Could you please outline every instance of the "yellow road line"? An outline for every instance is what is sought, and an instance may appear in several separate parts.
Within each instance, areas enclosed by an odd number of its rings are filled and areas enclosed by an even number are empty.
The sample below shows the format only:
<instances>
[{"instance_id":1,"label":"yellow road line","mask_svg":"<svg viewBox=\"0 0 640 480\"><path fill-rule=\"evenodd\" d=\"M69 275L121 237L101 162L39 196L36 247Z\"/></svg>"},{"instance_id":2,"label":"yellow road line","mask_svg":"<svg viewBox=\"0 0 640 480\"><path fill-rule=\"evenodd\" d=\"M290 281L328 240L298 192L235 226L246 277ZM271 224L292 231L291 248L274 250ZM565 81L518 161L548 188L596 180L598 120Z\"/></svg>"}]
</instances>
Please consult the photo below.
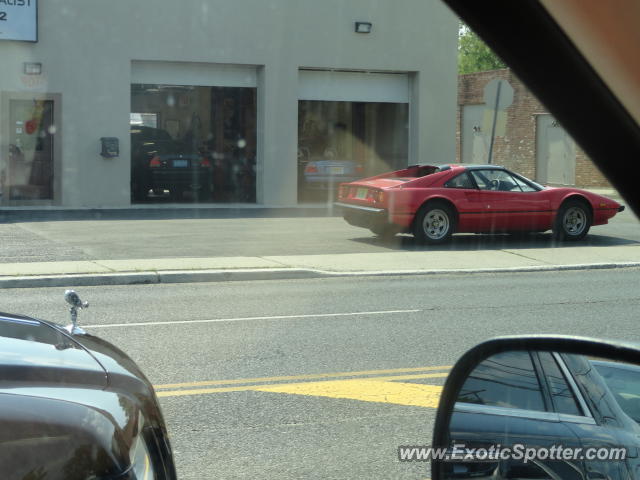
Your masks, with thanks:
<instances>
[{"instance_id":1,"label":"yellow road line","mask_svg":"<svg viewBox=\"0 0 640 480\"><path fill-rule=\"evenodd\" d=\"M309 380L367 375L380 375L398 373L405 373L427 371L448 370L452 366L433 366L429 367L420 367L362 371L346 372L311 374L291 376L258 377L254 378L202 381L179 383L154 385L154 389L169 389L220 385L234 385L259 382L264 383L280 381Z\"/></svg>"},{"instance_id":2,"label":"yellow road line","mask_svg":"<svg viewBox=\"0 0 640 480\"><path fill-rule=\"evenodd\" d=\"M161 391L155 393L159 397L165 397L182 396L197 395L218 393L246 391L255 390L256 386L252 386L225 387L213 388L207 388L188 390L177 390Z\"/></svg>"},{"instance_id":3,"label":"yellow road line","mask_svg":"<svg viewBox=\"0 0 640 480\"><path fill-rule=\"evenodd\" d=\"M416 379L437 378L445 378L448 376L448 372L444 372L442 373L421 374L405 375L387 376L373 377L369 377L362 380L393 381L404 380Z\"/></svg>"},{"instance_id":4,"label":"yellow road line","mask_svg":"<svg viewBox=\"0 0 640 480\"><path fill-rule=\"evenodd\" d=\"M280 393L356 400L369 402L386 403L433 408L437 408L442 387L437 385L431 385L382 381L366 379L348 380L313 382L295 383L261 386L253 389L261 392Z\"/></svg>"},{"instance_id":5,"label":"yellow road line","mask_svg":"<svg viewBox=\"0 0 640 480\"><path fill-rule=\"evenodd\" d=\"M246 391L266 391L272 387L287 386L302 386L317 383L324 383L351 382L357 379L349 379L345 380L312 382L289 383L270 385L271 384L255 385L247 385L231 387L202 388L192 389L184 389L160 391L156 392L158 397L168 397L224 393ZM364 381L368 380L380 383L385 383L397 380L402 380L428 378L443 378L447 376L447 373L434 373L430 374L422 374L408 375L390 376L370 377L362 380ZM410 385L422 385L420 384L407 384Z\"/></svg>"}]
</instances>

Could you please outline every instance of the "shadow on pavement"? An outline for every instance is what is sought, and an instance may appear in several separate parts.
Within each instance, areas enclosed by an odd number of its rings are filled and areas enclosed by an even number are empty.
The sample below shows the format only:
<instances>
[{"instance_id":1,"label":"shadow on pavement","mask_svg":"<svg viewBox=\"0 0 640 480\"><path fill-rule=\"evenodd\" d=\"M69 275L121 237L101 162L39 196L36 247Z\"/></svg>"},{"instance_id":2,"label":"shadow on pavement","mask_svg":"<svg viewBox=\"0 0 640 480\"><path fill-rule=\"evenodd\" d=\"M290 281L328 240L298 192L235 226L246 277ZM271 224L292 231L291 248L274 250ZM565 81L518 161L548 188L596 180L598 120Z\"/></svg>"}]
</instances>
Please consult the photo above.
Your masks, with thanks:
<instances>
[{"instance_id":1,"label":"shadow on pavement","mask_svg":"<svg viewBox=\"0 0 640 480\"><path fill-rule=\"evenodd\" d=\"M378 237L374 236L358 238L352 238L351 241L398 251L462 251L485 250L557 248L593 247L635 245L640 244L636 241L622 238L600 235L589 235L582 241L559 242L554 240L551 233L539 233L535 234L510 235L506 234L464 234L454 235L450 242L440 245L426 245L418 243L411 235L398 235L394 237Z\"/></svg>"},{"instance_id":2,"label":"shadow on pavement","mask_svg":"<svg viewBox=\"0 0 640 480\"><path fill-rule=\"evenodd\" d=\"M280 218L319 217L334 217L339 216L335 210L324 205L304 205L297 207L266 207L251 205L236 207L226 207L206 206L195 208L187 206L168 206L164 208L152 208L136 207L116 209L34 209L0 210L0 223L17 223L63 221L107 220L163 220L186 219L221 219L244 218Z\"/></svg>"}]
</instances>

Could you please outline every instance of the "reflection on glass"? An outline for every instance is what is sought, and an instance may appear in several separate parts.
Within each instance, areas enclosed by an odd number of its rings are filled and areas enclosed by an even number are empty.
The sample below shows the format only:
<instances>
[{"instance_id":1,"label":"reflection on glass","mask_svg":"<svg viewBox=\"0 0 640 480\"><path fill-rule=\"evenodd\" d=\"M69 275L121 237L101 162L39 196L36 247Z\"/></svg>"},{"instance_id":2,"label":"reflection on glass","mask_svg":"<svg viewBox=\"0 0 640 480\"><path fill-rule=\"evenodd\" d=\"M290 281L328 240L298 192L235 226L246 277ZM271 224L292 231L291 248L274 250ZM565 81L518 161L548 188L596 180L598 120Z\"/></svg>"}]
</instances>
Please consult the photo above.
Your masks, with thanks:
<instances>
[{"instance_id":1,"label":"reflection on glass","mask_svg":"<svg viewBox=\"0 0 640 480\"><path fill-rule=\"evenodd\" d=\"M466 403L544 411L545 407L538 379L529 353L516 351L497 354L487 359L478 365L465 382L459 394L458 401Z\"/></svg>"},{"instance_id":2,"label":"reflection on glass","mask_svg":"<svg viewBox=\"0 0 640 480\"><path fill-rule=\"evenodd\" d=\"M406 167L408 159L408 104L395 103L322 101L301 100L298 104L298 198L300 202L313 201L333 201L339 183L352 181L377 174Z\"/></svg>"},{"instance_id":3,"label":"reflection on glass","mask_svg":"<svg viewBox=\"0 0 640 480\"><path fill-rule=\"evenodd\" d=\"M133 84L131 91L131 112L130 117L131 131L132 201L137 202L200 202L204 201L223 202L256 202L255 166L256 162L256 88Z\"/></svg>"},{"instance_id":4,"label":"reflection on glass","mask_svg":"<svg viewBox=\"0 0 640 480\"><path fill-rule=\"evenodd\" d=\"M53 117L53 100L11 100L9 104L10 112L9 146L7 159L0 162L0 199L17 201L32 200L53 200L53 148L55 129Z\"/></svg>"},{"instance_id":5,"label":"reflection on glass","mask_svg":"<svg viewBox=\"0 0 640 480\"><path fill-rule=\"evenodd\" d=\"M547 383L555 410L560 413L575 415L581 415L583 414L576 401L571 389L552 354L548 352L539 352L538 355L545 374L545 378Z\"/></svg>"},{"instance_id":6,"label":"reflection on glass","mask_svg":"<svg viewBox=\"0 0 640 480\"><path fill-rule=\"evenodd\" d=\"M597 371L604 379L606 384L612 392L617 402L624 412L635 421L640 423L640 368L634 365L616 362L600 361L592 361L591 363L595 366Z\"/></svg>"}]
</instances>

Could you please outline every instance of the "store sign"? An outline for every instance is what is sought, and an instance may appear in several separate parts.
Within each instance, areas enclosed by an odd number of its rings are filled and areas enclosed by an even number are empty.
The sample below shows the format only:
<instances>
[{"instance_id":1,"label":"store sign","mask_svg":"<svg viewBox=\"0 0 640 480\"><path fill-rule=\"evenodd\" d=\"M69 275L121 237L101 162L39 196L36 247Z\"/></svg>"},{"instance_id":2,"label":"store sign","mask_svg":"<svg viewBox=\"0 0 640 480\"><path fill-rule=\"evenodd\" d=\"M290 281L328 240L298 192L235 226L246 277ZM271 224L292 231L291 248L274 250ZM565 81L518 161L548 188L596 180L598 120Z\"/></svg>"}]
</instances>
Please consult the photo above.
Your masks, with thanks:
<instances>
[{"instance_id":1,"label":"store sign","mask_svg":"<svg viewBox=\"0 0 640 480\"><path fill-rule=\"evenodd\" d=\"M38 0L0 0L0 40L12 40L33 42L37 42L37 12Z\"/></svg>"}]
</instances>

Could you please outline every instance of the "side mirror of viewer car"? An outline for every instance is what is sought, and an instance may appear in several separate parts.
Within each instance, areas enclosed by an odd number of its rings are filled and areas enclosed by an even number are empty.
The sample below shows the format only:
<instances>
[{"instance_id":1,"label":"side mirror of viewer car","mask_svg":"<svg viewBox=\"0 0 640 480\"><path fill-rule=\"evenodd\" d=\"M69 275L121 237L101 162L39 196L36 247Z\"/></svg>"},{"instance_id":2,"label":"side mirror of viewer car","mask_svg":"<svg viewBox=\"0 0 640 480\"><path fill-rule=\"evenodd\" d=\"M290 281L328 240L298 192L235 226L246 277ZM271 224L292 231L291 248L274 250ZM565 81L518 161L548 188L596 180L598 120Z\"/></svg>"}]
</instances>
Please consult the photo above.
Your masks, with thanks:
<instances>
[{"instance_id":1,"label":"side mirror of viewer car","mask_svg":"<svg viewBox=\"0 0 640 480\"><path fill-rule=\"evenodd\" d=\"M461 478L579 479L590 478L636 478L640 462L640 426L636 419L640 419L640 349L634 345L584 338L560 336L514 336L502 337L484 342L465 353L451 370L441 395L433 436L431 459L431 475L434 480Z\"/></svg>"}]
</instances>

